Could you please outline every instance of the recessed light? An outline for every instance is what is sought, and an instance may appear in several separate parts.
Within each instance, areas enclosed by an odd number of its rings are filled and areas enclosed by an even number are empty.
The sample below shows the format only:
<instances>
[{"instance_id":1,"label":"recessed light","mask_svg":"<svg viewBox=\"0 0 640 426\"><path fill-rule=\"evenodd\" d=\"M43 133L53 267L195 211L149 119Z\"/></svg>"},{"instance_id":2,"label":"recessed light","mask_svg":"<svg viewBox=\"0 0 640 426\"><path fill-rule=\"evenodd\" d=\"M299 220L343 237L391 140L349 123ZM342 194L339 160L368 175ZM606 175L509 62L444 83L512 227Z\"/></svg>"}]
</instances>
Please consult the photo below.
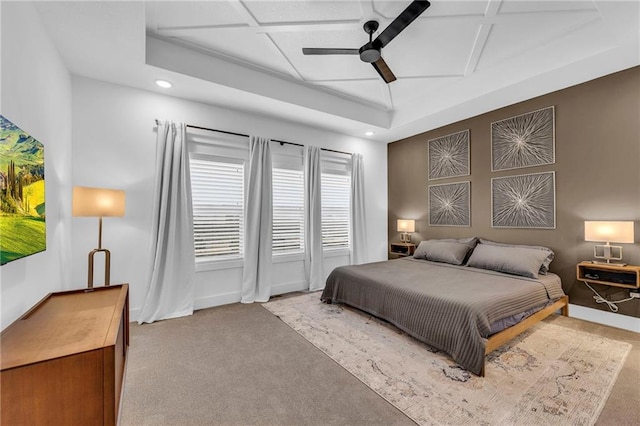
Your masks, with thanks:
<instances>
[{"instance_id":1,"label":"recessed light","mask_svg":"<svg viewBox=\"0 0 640 426\"><path fill-rule=\"evenodd\" d=\"M365 134L367 136L372 136L376 133L374 131L368 130L370 131L366 131Z\"/></svg>"},{"instance_id":2,"label":"recessed light","mask_svg":"<svg viewBox=\"0 0 640 426\"><path fill-rule=\"evenodd\" d=\"M159 87L166 88L171 88L173 84L165 80L156 80L155 82Z\"/></svg>"}]
</instances>

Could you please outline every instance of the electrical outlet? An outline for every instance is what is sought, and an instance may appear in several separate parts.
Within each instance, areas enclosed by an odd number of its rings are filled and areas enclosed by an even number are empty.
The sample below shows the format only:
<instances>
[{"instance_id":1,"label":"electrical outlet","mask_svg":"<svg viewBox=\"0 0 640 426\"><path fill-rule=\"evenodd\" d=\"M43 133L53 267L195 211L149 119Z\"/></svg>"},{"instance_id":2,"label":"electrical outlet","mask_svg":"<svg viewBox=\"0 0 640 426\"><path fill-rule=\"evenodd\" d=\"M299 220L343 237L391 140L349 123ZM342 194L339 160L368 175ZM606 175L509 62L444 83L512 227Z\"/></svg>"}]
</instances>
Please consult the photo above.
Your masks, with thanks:
<instances>
[{"instance_id":1,"label":"electrical outlet","mask_svg":"<svg viewBox=\"0 0 640 426\"><path fill-rule=\"evenodd\" d=\"M636 290L630 290L630 296L631 298L635 298L640 299L640 291Z\"/></svg>"}]
</instances>

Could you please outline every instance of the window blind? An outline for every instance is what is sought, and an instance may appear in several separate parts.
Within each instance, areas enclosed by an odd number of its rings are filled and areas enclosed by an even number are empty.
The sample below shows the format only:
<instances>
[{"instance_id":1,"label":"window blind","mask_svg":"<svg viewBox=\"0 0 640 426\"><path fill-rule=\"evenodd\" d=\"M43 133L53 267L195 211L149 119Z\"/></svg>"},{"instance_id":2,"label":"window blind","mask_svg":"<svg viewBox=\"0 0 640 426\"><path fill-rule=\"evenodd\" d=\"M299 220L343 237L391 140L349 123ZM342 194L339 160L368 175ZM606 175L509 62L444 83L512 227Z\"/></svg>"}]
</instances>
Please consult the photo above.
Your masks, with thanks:
<instances>
[{"instance_id":1,"label":"window blind","mask_svg":"<svg viewBox=\"0 0 640 426\"><path fill-rule=\"evenodd\" d=\"M351 179L349 175L322 172L321 176L322 232L323 249L331 249L350 248L349 236L350 232L350 201Z\"/></svg>"},{"instance_id":2,"label":"window blind","mask_svg":"<svg viewBox=\"0 0 640 426\"><path fill-rule=\"evenodd\" d=\"M190 157L194 226L195 255L197 260L233 258L239 258L243 257L244 197L244 163L240 160L221 160L199 155Z\"/></svg>"},{"instance_id":3,"label":"window blind","mask_svg":"<svg viewBox=\"0 0 640 426\"><path fill-rule=\"evenodd\" d=\"M287 254L302 253L304 249L304 176L302 170L294 170L274 167L272 171L273 217L273 254Z\"/></svg>"}]
</instances>

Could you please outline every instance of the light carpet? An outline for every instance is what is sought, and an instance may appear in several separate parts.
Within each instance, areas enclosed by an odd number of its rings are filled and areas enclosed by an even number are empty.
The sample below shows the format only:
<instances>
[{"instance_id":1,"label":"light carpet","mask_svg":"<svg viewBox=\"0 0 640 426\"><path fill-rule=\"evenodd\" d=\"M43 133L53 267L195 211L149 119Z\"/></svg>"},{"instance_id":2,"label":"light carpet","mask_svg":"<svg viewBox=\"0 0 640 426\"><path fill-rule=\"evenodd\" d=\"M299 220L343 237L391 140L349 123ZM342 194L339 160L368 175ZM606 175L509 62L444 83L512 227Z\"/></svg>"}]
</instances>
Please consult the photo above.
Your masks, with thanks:
<instances>
[{"instance_id":1,"label":"light carpet","mask_svg":"<svg viewBox=\"0 0 640 426\"><path fill-rule=\"evenodd\" d=\"M628 343L612 340L543 321L507 344L488 355L485 369L486 377L478 377L457 366L446 353L431 348L389 324L360 311L341 305L328 305L320 302L320 292L273 300L263 305L306 339L417 423L425 425L463 424L484 425L541 425L545 424L586 425L595 423L631 347Z\"/></svg>"}]
</instances>

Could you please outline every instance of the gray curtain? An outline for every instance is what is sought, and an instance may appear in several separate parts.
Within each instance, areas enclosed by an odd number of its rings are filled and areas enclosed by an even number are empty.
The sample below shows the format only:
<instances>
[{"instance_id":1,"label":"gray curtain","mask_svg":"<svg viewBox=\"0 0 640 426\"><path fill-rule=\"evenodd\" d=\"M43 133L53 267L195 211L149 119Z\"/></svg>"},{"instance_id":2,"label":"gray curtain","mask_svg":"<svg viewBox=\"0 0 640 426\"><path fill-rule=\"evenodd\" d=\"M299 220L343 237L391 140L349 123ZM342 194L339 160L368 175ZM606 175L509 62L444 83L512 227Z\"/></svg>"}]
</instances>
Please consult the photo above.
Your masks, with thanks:
<instances>
[{"instance_id":1,"label":"gray curtain","mask_svg":"<svg viewBox=\"0 0 640 426\"><path fill-rule=\"evenodd\" d=\"M272 275L272 160L269 139L251 136L249 151L249 176L245 210L245 251L241 299L241 303L268 302L271 293Z\"/></svg>"},{"instance_id":2,"label":"gray curtain","mask_svg":"<svg viewBox=\"0 0 640 426\"><path fill-rule=\"evenodd\" d=\"M368 261L368 250L366 234L366 220L364 194L364 169L362 155L353 153L352 156L351 183L351 264L364 264Z\"/></svg>"},{"instance_id":3,"label":"gray curtain","mask_svg":"<svg viewBox=\"0 0 640 426\"><path fill-rule=\"evenodd\" d=\"M145 299L138 320L140 324L153 321L189 315L193 314L193 301L195 270L192 203L188 153L186 145L186 125L168 122L158 125L157 134L155 187L153 204L150 208L152 215L151 268L149 272L149 283Z\"/></svg>"},{"instance_id":4,"label":"gray curtain","mask_svg":"<svg viewBox=\"0 0 640 426\"><path fill-rule=\"evenodd\" d=\"M321 213L321 149L317 147L307 146L305 150L305 229L306 233L305 240L305 271L309 286L309 290L313 291L324 288L323 271L322 221Z\"/></svg>"}]
</instances>

